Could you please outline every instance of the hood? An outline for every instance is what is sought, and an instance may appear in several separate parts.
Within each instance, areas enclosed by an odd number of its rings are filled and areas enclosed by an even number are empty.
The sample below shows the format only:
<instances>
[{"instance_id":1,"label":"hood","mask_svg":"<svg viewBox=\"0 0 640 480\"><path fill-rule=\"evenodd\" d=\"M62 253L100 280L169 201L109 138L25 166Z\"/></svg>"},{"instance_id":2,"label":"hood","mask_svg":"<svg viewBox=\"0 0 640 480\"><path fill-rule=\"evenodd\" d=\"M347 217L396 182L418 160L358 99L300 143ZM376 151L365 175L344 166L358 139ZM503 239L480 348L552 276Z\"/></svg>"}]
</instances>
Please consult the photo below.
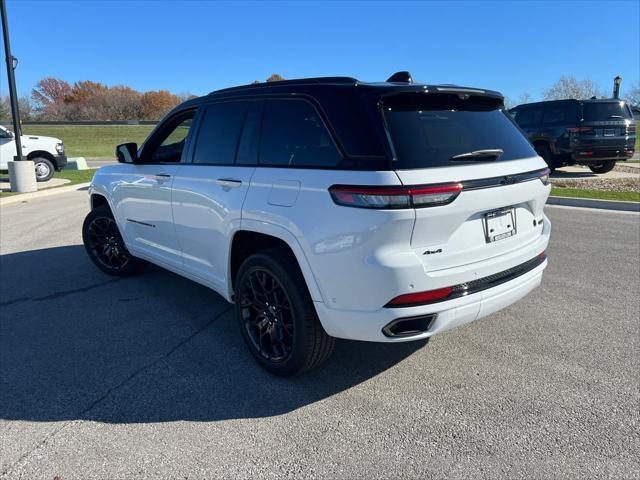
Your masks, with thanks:
<instances>
[{"instance_id":1,"label":"hood","mask_svg":"<svg viewBox=\"0 0 640 480\"><path fill-rule=\"evenodd\" d=\"M28 142L29 140L34 141L57 143L63 143L62 140L54 137L43 136L24 134L21 137L22 142Z\"/></svg>"}]
</instances>

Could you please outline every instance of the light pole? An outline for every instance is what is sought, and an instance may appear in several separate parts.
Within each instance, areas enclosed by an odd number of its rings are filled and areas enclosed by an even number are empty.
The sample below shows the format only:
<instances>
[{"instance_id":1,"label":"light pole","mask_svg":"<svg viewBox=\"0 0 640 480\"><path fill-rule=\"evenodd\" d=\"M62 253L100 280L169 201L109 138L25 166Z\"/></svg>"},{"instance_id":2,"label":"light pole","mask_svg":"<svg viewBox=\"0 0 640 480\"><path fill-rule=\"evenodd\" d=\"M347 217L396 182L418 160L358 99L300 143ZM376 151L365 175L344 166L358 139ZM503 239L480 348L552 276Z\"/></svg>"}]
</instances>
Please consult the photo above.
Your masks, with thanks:
<instances>
[{"instance_id":1,"label":"light pole","mask_svg":"<svg viewBox=\"0 0 640 480\"><path fill-rule=\"evenodd\" d=\"M613 96L614 100L619 98L620 87L622 79L619 75L614 78L614 83Z\"/></svg>"},{"instance_id":2,"label":"light pole","mask_svg":"<svg viewBox=\"0 0 640 480\"><path fill-rule=\"evenodd\" d=\"M32 161L26 161L22 154L21 131L20 127L19 112L16 90L14 71L17 65L17 60L11 53L8 25L6 4L5 0L0 0L0 8L6 60L7 74L11 107L14 130L14 139L16 147L16 155L13 162L8 162L8 166L11 190L19 192L28 192L37 190L36 183L34 165Z\"/></svg>"}]
</instances>

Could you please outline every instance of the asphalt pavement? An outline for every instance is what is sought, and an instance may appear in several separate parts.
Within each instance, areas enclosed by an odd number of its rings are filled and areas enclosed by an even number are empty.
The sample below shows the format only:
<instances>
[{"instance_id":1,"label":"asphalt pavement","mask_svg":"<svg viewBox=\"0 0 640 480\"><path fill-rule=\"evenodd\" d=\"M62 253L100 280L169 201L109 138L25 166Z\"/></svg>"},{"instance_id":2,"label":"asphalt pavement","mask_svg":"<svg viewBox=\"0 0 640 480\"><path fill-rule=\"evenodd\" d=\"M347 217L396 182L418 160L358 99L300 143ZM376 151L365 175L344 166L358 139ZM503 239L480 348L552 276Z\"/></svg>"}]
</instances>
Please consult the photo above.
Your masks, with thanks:
<instances>
[{"instance_id":1,"label":"asphalt pavement","mask_svg":"<svg viewBox=\"0 0 640 480\"><path fill-rule=\"evenodd\" d=\"M88 208L85 192L72 192L0 207L0 478L50 479L123 478L502 478L640 478L640 352L640 215L550 206L547 211L553 225L549 262L542 286L515 305L489 317L424 342L390 345L340 341L332 359L319 369L289 380L273 377L257 366L244 346L227 303L208 289L155 267L139 277L116 279L100 273L90 262L81 244L80 226Z\"/></svg>"}]
</instances>

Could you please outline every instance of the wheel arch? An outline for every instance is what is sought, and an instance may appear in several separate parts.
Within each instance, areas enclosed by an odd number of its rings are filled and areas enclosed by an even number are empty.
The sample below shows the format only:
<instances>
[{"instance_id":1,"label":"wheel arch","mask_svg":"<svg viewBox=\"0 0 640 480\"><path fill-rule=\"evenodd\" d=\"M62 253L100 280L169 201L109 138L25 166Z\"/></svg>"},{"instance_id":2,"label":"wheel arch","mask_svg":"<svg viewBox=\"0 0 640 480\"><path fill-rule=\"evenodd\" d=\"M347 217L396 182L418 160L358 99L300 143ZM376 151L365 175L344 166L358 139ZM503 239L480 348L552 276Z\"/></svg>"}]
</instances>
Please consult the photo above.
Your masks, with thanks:
<instances>
[{"instance_id":1,"label":"wheel arch","mask_svg":"<svg viewBox=\"0 0 640 480\"><path fill-rule=\"evenodd\" d=\"M37 150L30 152L27 156L27 160L32 160L36 158L45 158L50 161L51 161L55 169L55 170L59 170L59 167L55 158L51 153L43 150Z\"/></svg>"},{"instance_id":2,"label":"wheel arch","mask_svg":"<svg viewBox=\"0 0 640 480\"><path fill-rule=\"evenodd\" d=\"M90 196L90 207L92 211L98 207L104 206L108 206L111 211L111 208L107 199L104 195L97 193L91 193Z\"/></svg>"},{"instance_id":3,"label":"wheel arch","mask_svg":"<svg viewBox=\"0 0 640 480\"><path fill-rule=\"evenodd\" d=\"M531 143L534 147L539 146L544 146L548 147L551 153L555 155L557 154L557 150L555 144L555 142L548 138L544 137L540 137L536 138L532 138Z\"/></svg>"},{"instance_id":4,"label":"wheel arch","mask_svg":"<svg viewBox=\"0 0 640 480\"><path fill-rule=\"evenodd\" d=\"M305 280L309 293L314 301L322 301L322 296L318 285L302 248L294 235L282 227L261 222L243 221L242 227L235 231L230 239L227 277L228 279L229 299L233 298L235 279L236 274L243 260L253 253L276 247L283 249L295 259Z\"/></svg>"}]
</instances>

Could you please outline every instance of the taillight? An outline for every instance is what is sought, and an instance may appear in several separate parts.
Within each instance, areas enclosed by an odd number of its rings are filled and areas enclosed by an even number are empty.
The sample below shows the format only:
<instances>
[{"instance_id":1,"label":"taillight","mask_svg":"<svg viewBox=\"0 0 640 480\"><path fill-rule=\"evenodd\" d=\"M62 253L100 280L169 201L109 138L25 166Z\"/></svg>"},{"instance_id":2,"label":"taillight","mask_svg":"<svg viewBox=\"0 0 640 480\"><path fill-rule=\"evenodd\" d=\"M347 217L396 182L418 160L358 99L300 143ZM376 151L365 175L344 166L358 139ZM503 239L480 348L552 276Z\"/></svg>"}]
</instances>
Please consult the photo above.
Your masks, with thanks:
<instances>
[{"instance_id":1,"label":"taillight","mask_svg":"<svg viewBox=\"0 0 640 480\"><path fill-rule=\"evenodd\" d=\"M447 298L452 293L453 289L452 287L445 287L439 289L427 291L405 294L396 297L390 301L384 306L387 308L392 308L407 307L426 304Z\"/></svg>"},{"instance_id":2,"label":"taillight","mask_svg":"<svg viewBox=\"0 0 640 480\"><path fill-rule=\"evenodd\" d=\"M549 185L550 181L550 169L546 168L544 169L539 171L539 178L543 185Z\"/></svg>"},{"instance_id":3,"label":"taillight","mask_svg":"<svg viewBox=\"0 0 640 480\"><path fill-rule=\"evenodd\" d=\"M634 124L631 124L627 125L627 130L628 134L634 134L636 131L637 126Z\"/></svg>"},{"instance_id":4,"label":"taillight","mask_svg":"<svg viewBox=\"0 0 640 480\"><path fill-rule=\"evenodd\" d=\"M593 132L593 127L568 127L566 130L570 133L580 133Z\"/></svg>"},{"instance_id":5,"label":"taillight","mask_svg":"<svg viewBox=\"0 0 640 480\"><path fill-rule=\"evenodd\" d=\"M452 202L459 194L462 189L462 184L458 183L424 186L380 187L335 185L328 189L334 202L339 205L359 208L386 209L420 208L444 205Z\"/></svg>"}]
</instances>

